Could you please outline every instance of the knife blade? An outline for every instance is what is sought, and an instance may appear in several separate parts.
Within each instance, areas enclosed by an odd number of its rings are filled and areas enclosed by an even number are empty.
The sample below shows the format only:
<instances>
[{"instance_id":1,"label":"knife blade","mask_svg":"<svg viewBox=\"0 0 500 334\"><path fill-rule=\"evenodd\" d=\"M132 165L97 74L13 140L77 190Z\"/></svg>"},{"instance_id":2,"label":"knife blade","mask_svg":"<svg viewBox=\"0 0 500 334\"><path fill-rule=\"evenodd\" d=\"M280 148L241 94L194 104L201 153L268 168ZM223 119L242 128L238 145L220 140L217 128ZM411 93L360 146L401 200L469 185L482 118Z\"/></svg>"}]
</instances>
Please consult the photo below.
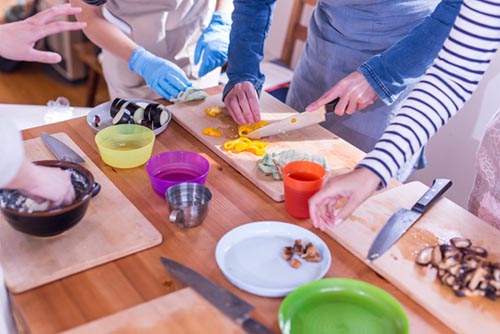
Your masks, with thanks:
<instances>
[{"instance_id":1,"label":"knife blade","mask_svg":"<svg viewBox=\"0 0 500 334\"><path fill-rule=\"evenodd\" d=\"M79 164L85 162L85 160L73 150L64 143L58 139L46 133L42 133L41 136L42 140L45 144L58 160L73 162Z\"/></svg>"},{"instance_id":2,"label":"knife blade","mask_svg":"<svg viewBox=\"0 0 500 334\"><path fill-rule=\"evenodd\" d=\"M335 107L339 100L339 98L337 98L318 109L310 112L305 111L277 121L257 129L247 134L247 137L251 139L256 139L284 133L320 123L326 120L326 114L334 111Z\"/></svg>"},{"instance_id":3,"label":"knife blade","mask_svg":"<svg viewBox=\"0 0 500 334\"><path fill-rule=\"evenodd\" d=\"M219 310L239 324L247 333L254 334L264 334L273 332L265 326L249 316L248 313L254 309L252 305L209 279L186 266L173 260L162 257L160 258L165 268L175 277L193 289L207 300Z\"/></svg>"},{"instance_id":4,"label":"knife blade","mask_svg":"<svg viewBox=\"0 0 500 334\"><path fill-rule=\"evenodd\" d=\"M434 202L450 188L452 184L452 181L447 179L435 179L432 185L416 203L410 210L403 208L398 209L389 219L376 236L368 252L367 259L370 262L378 258L394 244L398 241L401 236L424 214Z\"/></svg>"}]
</instances>

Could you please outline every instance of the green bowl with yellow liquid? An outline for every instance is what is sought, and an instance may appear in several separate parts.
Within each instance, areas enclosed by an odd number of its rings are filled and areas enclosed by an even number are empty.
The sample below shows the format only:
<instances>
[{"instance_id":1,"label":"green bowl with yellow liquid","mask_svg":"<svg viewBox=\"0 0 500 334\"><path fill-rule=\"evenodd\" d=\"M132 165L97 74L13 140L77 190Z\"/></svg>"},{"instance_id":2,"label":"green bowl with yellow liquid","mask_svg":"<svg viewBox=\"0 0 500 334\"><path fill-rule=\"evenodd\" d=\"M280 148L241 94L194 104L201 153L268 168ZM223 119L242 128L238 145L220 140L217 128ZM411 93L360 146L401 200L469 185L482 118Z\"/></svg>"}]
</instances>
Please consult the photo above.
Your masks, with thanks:
<instances>
[{"instance_id":1,"label":"green bowl with yellow liquid","mask_svg":"<svg viewBox=\"0 0 500 334\"><path fill-rule=\"evenodd\" d=\"M395 298L385 291L375 286L358 280L343 278L325 278L302 285L290 293L281 303L278 315L279 324L282 334L302 334L306 333L325 334L409 334L409 324L407 316L403 308Z\"/></svg>"},{"instance_id":2,"label":"green bowl with yellow liquid","mask_svg":"<svg viewBox=\"0 0 500 334\"><path fill-rule=\"evenodd\" d=\"M130 168L137 167L146 163L151 156L156 134L150 129L144 126L135 124L119 124L104 128L96 134L95 139L102 160L109 166L117 168Z\"/></svg>"}]
</instances>

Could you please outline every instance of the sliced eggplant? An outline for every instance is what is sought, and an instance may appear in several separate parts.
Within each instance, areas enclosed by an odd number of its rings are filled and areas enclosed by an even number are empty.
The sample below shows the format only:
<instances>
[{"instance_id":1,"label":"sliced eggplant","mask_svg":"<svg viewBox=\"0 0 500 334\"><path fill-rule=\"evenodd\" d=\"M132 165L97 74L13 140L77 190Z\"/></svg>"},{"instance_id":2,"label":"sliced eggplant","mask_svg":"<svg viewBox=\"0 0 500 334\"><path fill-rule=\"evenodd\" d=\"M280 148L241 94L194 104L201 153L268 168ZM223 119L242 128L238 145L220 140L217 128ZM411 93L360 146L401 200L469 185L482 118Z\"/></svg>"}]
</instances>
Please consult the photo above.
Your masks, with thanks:
<instances>
[{"instance_id":1,"label":"sliced eggplant","mask_svg":"<svg viewBox=\"0 0 500 334\"><path fill-rule=\"evenodd\" d=\"M128 102L127 100L120 98L115 98L111 104L110 113L111 116L113 119L120 110L124 104Z\"/></svg>"},{"instance_id":2,"label":"sliced eggplant","mask_svg":"<svg viewBox=\"0 0 500 334\"><path fill-rule=\"evenodd\" d=\"M127 124L134 123L133 117L132 116L129 110L124 107L126 106L122 106L121 108L112 119L112 123L113 125L120 124Z\"/></svg>"},{"instance_id":3,"label":"sliced eggplant","mask_svg":"<svg viewBox=\"0 0 500 334\"><path fill-rule=\"evenodd\" d=\"M427 265L431 264L432 258L433 248L435 247L430 246L422 249L417 256L416 263L423 266L427 266Z\"/></svg>"},{"instance_id":4,"label":"sliced eggplant","mask_svg":"<svg viewBox=\"0 0 500 334\"><path fill-rule=\"evenodd\" d=\"M457 248L467 248L471 246L472 244L471 240L466 238L459 237L455 237L451 239L450 240L451 245Z\"/></svg>"}]
</instances>

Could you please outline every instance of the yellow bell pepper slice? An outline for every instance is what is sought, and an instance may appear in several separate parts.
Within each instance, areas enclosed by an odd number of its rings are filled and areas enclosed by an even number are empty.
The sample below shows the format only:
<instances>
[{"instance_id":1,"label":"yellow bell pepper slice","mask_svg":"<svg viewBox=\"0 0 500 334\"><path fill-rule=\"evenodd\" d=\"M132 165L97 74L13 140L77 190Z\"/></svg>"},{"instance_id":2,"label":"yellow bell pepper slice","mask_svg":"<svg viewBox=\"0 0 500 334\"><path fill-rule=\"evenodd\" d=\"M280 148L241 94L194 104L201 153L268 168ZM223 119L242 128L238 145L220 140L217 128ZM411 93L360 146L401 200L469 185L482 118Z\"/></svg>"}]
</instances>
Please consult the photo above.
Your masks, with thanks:
<instances>
[{"instance_id":1,"label":"yellow bell pepper slice","mask_svg":"<svg viewBox=\"0 0 500 334\"><path fill-rule=\"evenodd\" d=\"M247 124L238 126L238 133L241 137L245 137L246 136L251 132L257 129L266 125L268 125L268 122L264 120L261 120L253 124Z\"/></svg>"},{"instance_id":2,"label":"yellow bell pepper slice","mask_svg":"<svg viewBox=\"0 0 500 334\"><path fill-rule=\"evenodd\" d=\"M205 109L205 112L208 116L215 117L221 113L222 112L222 108L217 106L212 106Z\"/></svg>"},{"instance_id":3,"label":"yellow bell pepper slice","mask_svg":"<svg viewBox=\"0 0 500 334\"><path fill-rule=\"evenodd\" d=\"M214 128L208 127L204 129L203 128L202 134L210 136L221 137L222 135L222 133L218 130Z\"/></svg>"},{"instance_id":4,"label":"yellow bell pepper slice","mask_svg":"<svg viewBox=\"0 0 500 334\"><path fill-rule=\"evenodd\" d=\"M252 153L256 155L261 156L265 154L268 143L259 141L253 141L246 137L240 137L240 138L233 140L228 141L223 144L223 150L230 151L234 153L238 153L246 151L247 152Z\"/></svg>"}]
</instances>

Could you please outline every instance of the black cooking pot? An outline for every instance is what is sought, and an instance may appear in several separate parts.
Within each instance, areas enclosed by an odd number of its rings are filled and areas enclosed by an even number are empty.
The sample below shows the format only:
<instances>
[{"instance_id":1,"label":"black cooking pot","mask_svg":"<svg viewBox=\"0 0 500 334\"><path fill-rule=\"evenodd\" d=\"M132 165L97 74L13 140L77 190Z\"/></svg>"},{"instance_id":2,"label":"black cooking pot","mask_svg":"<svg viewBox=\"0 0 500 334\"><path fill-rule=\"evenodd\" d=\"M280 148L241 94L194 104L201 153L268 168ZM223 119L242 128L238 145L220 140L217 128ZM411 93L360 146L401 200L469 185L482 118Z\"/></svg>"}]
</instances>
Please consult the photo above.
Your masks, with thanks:
<instances>
[{"instance_id":1,"label":"black cooking pot","mask_svg":"<svg viewBox=\"0 0 500 334\"><path fill-rule=\"evenodd\" d=\"M53 236L61 233L76 225L84 216L88 207L90 199L96 195L100 189L100 185L94 181L92 173L87 169L78 164L70 162L57 160L47 160L43 161L35 161L34 163L41 166L56 167L70 171L73 185L75 189L76 199L72 204L67 206L45 211L40 211L28 212L23 206L26 197L17 190L7 190L5 189L0 191L0 208L8 223L15 229L24 233L36 236Z\"/></svg>"}]
</instances>

